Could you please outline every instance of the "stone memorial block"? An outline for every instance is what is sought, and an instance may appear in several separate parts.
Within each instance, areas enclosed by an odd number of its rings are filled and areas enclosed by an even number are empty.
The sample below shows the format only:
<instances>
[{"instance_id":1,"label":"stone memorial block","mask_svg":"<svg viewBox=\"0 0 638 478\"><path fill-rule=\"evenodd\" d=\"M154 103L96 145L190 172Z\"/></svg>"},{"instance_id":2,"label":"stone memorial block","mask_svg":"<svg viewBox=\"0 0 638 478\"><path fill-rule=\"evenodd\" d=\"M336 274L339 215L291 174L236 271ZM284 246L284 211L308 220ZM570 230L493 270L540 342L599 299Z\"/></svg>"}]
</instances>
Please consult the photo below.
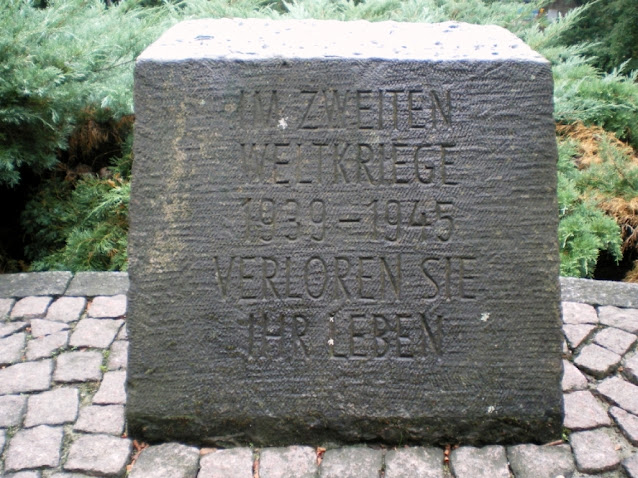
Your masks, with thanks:
<instances>
[{"instance_id":1,"label":"stone memorial block","mask_svg":"<svg viewBox=\"0 0 638 478\"><path fill-rule=\"evenodd\" d=\"M380 441L391 443L498 443L551 440L560 434L562 420L555 141L552 114L552 76L549 63L513 35L498 27L448 23L438 25L363 22L242 20L195 20L174 26L138 58L135 76L136 127L133 190L131 199L128 418L131 435L145 439L274 445L301 443Z\"/></svg>"}]
</instances>

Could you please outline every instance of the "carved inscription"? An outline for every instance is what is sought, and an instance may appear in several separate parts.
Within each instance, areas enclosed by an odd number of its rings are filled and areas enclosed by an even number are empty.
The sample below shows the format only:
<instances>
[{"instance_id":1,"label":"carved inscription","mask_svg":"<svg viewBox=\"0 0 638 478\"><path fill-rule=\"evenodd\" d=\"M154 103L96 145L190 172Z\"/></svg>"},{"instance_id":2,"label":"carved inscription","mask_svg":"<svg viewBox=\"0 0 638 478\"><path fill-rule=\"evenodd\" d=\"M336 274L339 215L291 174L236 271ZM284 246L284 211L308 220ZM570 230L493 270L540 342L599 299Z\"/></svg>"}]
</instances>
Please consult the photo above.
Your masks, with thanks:
<instances>
[{"instance_id":1,"label":"carved inscription","mask_svg":"<svg viewBox=\"0 0 638 478\"><path fill-rule=\"evenodd\" d=\"M235 153L244 183L235 185L240 196L233 214L244 219L234 222L232 234L247 246L256 246L255 253L212 257L218 295L222 300L251 306L241 325L247 337L246 356L253 360L282 358L301 359L324 355L334 360L414 360L442 354L445 340L442 335L444 316L438 309L440 304L476 300L477 258L470 255L434 252L433 248L452 242L456 238L458 210L454 189L462 179L455 160L454 105L450 90L410 85L404 88L351 89L325 88L291 90L239 90L237 103L225 110L235 115L243 137L235 143ZM361 253L326 253L324 249L348 240L361 244ZM322 328L325 340L310 340L310 329L327 320L327 326ZM298 304L318 304L320 309L299 313ZM261 254L258 248L271 246L280 252ZM290 304L291 309L272 309L271 304ZM351 198L345 208L340 193ZM246 185L259 194L242 192ZM368 308L377 303L380 309Z\"/></svg>"}]
</instances>

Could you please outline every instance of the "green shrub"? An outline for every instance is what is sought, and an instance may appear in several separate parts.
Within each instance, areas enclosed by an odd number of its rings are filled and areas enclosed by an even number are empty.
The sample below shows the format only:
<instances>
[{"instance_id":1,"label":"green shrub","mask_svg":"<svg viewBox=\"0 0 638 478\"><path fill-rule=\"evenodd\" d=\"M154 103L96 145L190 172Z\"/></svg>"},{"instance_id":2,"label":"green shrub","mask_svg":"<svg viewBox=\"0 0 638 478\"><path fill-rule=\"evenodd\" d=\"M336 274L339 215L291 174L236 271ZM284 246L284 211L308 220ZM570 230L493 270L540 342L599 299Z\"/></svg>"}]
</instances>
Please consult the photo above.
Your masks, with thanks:
<instances>
[{"instance_id":1,"label":"green shrub","mask_svg":"<svg viewBox=\"0 0 638 478\"><path fill-rule=\"evenodd\" d=\"M603 212L596 201L590 197L589 183L582 172L578 170L573 160L578 154L577 142L569 140L560 140L559 145L558 180L559 226L559 242L561 258L560 272L563 276L586 277L592 278L600 251L606 251L618 261L622 257L620 228L614 219Z\"/></svg>"}]
</instances>

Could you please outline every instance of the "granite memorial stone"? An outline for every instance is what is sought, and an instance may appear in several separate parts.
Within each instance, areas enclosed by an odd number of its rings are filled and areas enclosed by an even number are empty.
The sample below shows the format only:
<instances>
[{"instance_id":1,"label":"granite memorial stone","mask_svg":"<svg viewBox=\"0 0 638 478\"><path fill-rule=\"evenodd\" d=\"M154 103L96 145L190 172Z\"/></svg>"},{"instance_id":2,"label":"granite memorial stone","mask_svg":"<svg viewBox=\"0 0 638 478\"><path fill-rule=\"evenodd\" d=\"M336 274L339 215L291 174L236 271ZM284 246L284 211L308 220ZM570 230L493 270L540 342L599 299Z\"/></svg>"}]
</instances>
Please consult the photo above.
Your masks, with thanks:
<instances>
[{"instance_id":1,"label":"granite memorial stone","mask_svg":"<svg viewBox=\"0 0 638 478\"><path fill-rule=\"evenodd\" d=\"M213 444L246 443L269 445L367 441L476 444L550 440L560 435L562 423L555 141L550 64L513 35L498 27L448 23L434 25L354 22L228 19L189 21L173 27L138 58L135 75L136 133L131 211L128 400L129 433L149 441L182 440Z\"/></svg>"}]
</instances>

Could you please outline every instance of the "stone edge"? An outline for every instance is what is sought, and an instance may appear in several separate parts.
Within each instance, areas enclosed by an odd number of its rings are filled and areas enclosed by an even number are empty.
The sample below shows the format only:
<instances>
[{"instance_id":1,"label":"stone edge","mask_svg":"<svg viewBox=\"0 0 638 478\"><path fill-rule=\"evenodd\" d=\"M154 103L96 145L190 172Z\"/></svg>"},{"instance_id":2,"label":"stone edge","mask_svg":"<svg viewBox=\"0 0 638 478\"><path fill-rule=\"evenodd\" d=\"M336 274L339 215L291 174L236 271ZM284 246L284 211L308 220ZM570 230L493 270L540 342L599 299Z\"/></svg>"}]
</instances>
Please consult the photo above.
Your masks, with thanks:
<instances>
[{"instance_id":1,"label":"stone edge","mask_svg":"<svg viewBox=\"0 0 638 478\"><path fill-rule=\"evenodd\" d=\"M603 306L613 306L631 308L638 308L638 284L620 282L573 278L571 277L560 277L561 301L577 302Z\"/></svg>"},{"instance_id":2,"label":"stone edge","mask_svg":"<svg viewBox=\"0 0 638 478\"><path fill-rule=\"evenodd\" d=\"M20 298L28 296L41 296L45 295L62 296L79 296L94 297L100 295L110 296L127 293L129 288L129 277L127 272L79 272L75 274L67 271L7 274L0 274L0 298ZM608 305L620 307L638 308L638 284L619 282L560 277L561 301L577 302L604 306Z\"/></svg>"}]
</instances>

